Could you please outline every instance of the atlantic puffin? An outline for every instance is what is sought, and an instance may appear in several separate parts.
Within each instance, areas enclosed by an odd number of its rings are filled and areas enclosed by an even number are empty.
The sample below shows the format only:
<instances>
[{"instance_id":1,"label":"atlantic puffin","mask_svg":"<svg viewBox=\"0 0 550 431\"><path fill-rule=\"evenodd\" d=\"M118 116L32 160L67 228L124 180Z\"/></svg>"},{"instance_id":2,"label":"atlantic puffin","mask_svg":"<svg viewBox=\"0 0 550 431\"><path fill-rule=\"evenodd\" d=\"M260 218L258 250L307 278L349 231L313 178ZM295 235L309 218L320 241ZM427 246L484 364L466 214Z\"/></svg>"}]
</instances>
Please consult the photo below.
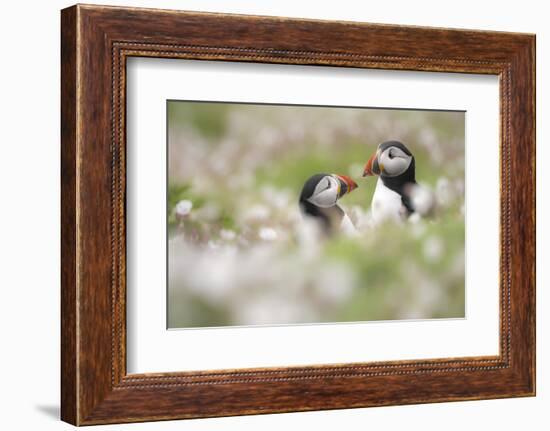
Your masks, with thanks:
<instances>
[{"instance_id":1,"label":"atlantic puffin","mask_svg":"<svg viewBox=\"0 0 550 431\"><path fill-rule=\"evenodd\" d=\"M417 184L415 176L415 159L410 150L402 143L398 141L387 141L378 145L377 151L371 156L364 168L363 177L379 175L371 205L372 221L377 223L387 220L402 221L410 218L414 215L423 216L427 214L432 206L430 202L423 202L430 199L430 194Z\"/></svg>"},{"instance_id":2,"label":"atlantic puffin","mask_svg":"<svg viewBox=\"0 0 550 431\"><path fill-rule=\"evenodd\" d=\"M299 202L302 213L307 217L311 217L316 220L319 221L324 232L329 235L339 232L350 235L356 234L356 229L348 216L345 212L337 203L340 198L349 193L358 187L357 183L349 177L344 175L320 173L312 176L305 182L301 192Z\"/></svg>"}]
</instances>

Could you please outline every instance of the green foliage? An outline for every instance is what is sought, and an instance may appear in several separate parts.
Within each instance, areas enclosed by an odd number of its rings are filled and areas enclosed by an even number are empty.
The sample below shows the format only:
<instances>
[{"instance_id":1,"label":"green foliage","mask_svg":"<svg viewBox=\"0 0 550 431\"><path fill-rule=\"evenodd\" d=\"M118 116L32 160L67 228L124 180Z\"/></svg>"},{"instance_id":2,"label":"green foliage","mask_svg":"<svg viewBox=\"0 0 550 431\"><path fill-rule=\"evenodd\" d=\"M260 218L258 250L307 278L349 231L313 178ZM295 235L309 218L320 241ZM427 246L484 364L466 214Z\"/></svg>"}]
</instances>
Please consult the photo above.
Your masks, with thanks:
<instances>
[{"instance_id":1,"label":"green foliage","mask_svg":"<svg viewBox=\"0 0 550 431\"><path fill-rule=\"evenodd\" d=\"M210 139L220 138L224 133L226 128L227 116L230 109L230 105L220 103L216 104L206 103L198 103L192 104L182 103L175 101L169 101L167 105L168 113L168 121L170 125L175 124L181 127L187 124L194 128L201 134Z\"/></svg>"},{"instance_id":2,"label":"green foliage","mask_svg":"<svg viewBox=\"0 0 550 431\"><path fill-rule=\"evenodd\" d=\"M434 306L429 317L463 317L465 300L463 267L454 268L457 264L457 252L463 249L465 230L463 223L458 223L454 214L447 214L427 224L421 234L413 234L409 225L397 226L389 224L378 227L376 234L366 241L362 243L352 238L338 238L328 241L325 250L327 258L344 262L354 268L360 279L360 284L365 287L357 289L351 301L335 312L333 319L347 321L364 320L365 315L369 316L369 320L391 320L406 303L415 301L419 291L417 283L435 283L439 290L436 294L441 296L440 302ZM433 239L441 242L443 249L440 256L434 259L428 258L424 250L427 241Z\"/></svg>"}]
</instances>

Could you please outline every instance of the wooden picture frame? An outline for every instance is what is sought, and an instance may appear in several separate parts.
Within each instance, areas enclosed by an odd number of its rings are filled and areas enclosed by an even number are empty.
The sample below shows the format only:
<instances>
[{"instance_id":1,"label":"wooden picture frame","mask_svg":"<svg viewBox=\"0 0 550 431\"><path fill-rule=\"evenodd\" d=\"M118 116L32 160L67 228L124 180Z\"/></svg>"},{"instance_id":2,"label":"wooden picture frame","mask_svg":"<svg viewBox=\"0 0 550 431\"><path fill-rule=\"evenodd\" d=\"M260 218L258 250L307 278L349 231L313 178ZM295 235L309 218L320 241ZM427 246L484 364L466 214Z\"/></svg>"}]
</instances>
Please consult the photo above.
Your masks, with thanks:
<instances>
[{"instance_id":1,"label":"wooden picture frame","mask_svg":"<svg viewBox=\"0 0 550 431\"><path fill-rule=\"evenodd\" d=\"M61 11L62 146L61 151L62 230L61 419L72 424L81 425L360 407L525 396L535 395L535 35L414 27L110 7L77 5ZM125 193L125 133L126 59L133 56L348 67L400 70L453 72L499 75L500 81L501 178L500 255L500 355L488 357L468 357L299 367L146 374L126 374Z\"/></svg>"}]
</instances>

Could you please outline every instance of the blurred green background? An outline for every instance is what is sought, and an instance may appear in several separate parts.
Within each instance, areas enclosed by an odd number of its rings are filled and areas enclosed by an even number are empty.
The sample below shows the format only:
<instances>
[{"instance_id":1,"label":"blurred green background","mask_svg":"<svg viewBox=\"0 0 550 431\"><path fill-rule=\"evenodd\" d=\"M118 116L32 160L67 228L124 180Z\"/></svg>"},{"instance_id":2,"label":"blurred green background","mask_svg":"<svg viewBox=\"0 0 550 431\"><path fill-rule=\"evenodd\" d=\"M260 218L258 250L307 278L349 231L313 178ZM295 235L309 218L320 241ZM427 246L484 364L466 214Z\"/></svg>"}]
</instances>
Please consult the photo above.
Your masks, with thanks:
<instances>
[{"instance_id":1,"label":"blurred green background","mask_svg":"<svg viewBox=\"0 0 550 431\"><path fill-rule=\"evenodd\" d=\"M455 112L262 105L168 101L168 202L169 244L168 325L173 328L185 327L464 317L464 171L464 112ZM377 177L361 178L364 164L380 142L395 139L404 142L416 157L416 179L433 191L438 209L432 217L411 223L371 226L369 208ZM361 233L357 238L336 237L320 241L315 230L299 213L298 198L304 182L310 176L320 172L350 175L360 187L339 201Z\"/></svg>"}]
</instances>

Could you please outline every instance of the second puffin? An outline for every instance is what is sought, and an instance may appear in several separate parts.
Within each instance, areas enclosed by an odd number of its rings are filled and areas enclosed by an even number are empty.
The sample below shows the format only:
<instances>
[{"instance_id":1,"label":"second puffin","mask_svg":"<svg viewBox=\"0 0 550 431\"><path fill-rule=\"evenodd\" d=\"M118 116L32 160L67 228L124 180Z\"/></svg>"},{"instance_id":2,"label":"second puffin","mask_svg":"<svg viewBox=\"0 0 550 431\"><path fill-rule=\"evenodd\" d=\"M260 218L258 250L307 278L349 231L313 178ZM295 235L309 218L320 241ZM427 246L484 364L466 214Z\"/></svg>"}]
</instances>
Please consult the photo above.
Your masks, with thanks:
<instances>
[{"instance_id":1,"label":"second puffin","mask_svg":"<svg viewBox=\"0 0 550 431\"><path fill-rule=\"evenodd\" d=\"M387 141L378 145L377 151L370 158L365 166L363 177L377 175L379 176L371 205L372 219L376 224L388 219L395 221L400 221L409 217L415 210L412 200L412 193L417 184L415 176L415 159L409 149L402 143L398 141Z\"/></svg>"},{"instance_id":2,"label":"second puffin","mask_svg":"<svg viewBox=\"0 0 550 431\"><path fill-rule=\"evenodd\" d=\"M337 232L342 232L348 234L353 234L357 232L351 221L345 212L337 203L340 198L357 188L357 184L350 177L343 175L321 173L311 176L304 184L300 197L300 207L304 215L312 217L315 220L319 221L325 233L330 234Z\"/></svg>"}]
</instances>

